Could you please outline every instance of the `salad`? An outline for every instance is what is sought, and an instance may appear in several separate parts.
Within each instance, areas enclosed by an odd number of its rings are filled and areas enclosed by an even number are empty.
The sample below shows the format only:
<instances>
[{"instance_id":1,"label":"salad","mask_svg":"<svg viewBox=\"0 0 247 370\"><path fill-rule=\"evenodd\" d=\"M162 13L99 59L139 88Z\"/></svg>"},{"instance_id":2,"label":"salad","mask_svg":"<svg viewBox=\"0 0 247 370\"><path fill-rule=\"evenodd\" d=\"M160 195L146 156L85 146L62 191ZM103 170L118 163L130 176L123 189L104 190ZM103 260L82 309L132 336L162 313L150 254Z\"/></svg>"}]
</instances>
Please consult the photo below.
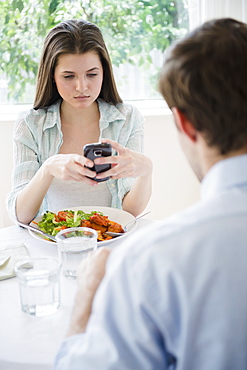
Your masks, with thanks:
<instances>
[{"instance_id":1,"label":"salad","mask_svg":"<svg viewBox=\"0 0 247 370\"><path fill-rule=\"evenodd\" d=\"M55 236L59 231L67 228L76 227L87 227L95 229L98 233L98 240L101 241L111 239L112 237L104 233L107 231L110 231L124 233L124 231L121 225L115 222L108 219L108 216L103 215L103 213L99 211L93 211L89 213L86 213L82 210L64 210L57 213L48 211L44 213L41 221L37 223L40 229L47 233L47 234Z\"/></svg>"}]
</instances>

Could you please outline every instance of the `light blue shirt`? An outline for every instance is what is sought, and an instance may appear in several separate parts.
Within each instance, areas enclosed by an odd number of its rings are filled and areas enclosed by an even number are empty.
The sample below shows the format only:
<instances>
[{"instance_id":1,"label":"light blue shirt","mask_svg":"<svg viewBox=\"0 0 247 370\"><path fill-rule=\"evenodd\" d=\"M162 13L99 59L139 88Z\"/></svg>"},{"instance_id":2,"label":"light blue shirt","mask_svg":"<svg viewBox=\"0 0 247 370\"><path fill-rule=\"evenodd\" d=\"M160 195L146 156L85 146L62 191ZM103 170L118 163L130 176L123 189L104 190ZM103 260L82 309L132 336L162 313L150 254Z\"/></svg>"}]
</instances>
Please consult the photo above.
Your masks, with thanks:
<instances>
[{"instance_id":1,"label":"light blue shirt","mask_svg":"<svg viewBox=\"0 0 247 370\"><path fill-rule=\"evenodd\" d=\"M226 159L213 166L204 179L201 190L201 201L185 211L157 224L126 239L121 246L113 251L108 261L106 275L95 297L92 314L86 332L66 339L62 345L56 359L54 370L152 370L162 369L191 370L247 370L247 154L237 157Z\"/></svg>"},{"instance_id":2,"label":"light blue shirt","mask_svg":"<svg viewBox=\"0 0 247 370\"><path fill-rule=\"evenodd\" d=\"M60 111L61 100L56 103L46 108L37 110L32 109L21 113L15 125L14 134L14 169L12 177L12 191L7 195L6 204L11 219L15 221L16 217L15 207L16 205L16 199L19 193L29 182L47 158L53 155L58 154L63 141L63 135L61 130ZM122 104L112 105L101 99L97 99L100 113L100 136L99 141L102 137L111 139L121 144L121 145L137 152L143 152L144 126L144 119L140 112L133 106L126 104ZM124 195L133 187L134 178L125 178L116 180L109 179L107 183L112 196L112 202L111 206L115 208L121 208ZM50 208L46 196L37 215L43 213ZM80 203L78 206L84 205Z\"/></svg>"}]
</instances>

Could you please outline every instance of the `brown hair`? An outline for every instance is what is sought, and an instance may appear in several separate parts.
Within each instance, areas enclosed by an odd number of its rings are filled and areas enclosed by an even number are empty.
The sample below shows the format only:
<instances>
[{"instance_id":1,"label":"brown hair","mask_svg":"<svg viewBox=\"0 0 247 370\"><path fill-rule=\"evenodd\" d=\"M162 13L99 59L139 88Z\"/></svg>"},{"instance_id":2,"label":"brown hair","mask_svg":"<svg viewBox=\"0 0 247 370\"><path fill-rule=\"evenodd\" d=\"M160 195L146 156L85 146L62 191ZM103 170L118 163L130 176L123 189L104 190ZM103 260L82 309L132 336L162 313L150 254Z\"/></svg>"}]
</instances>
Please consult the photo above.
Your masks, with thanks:
<instances>
[{"instance_id":1,"label":"brown hair","mask_svg":"<svg viewBox=\"0 0 247 370\"><path fill-rule=\"evenodd\" d=\"M159 82L159 89L170 108L175 107L181 110L199 132L203 134L209 146L214 146L218 148L221 154L226 154L232 151L241 149L247 146L247 24L228 18L223 18L210 21L205 23L172 46L163 67Z\"/></svg>"},{"instance_id":2,"label":"brown hair","mask_svg":"<svg viewBox=\"0 0 247 370\"><path fill-rule=\"evenodd\" d=\"M111 64L110 58L100 29L95 25L89 22L82 20L68 20L63 22L62 22L50 30L45 39L44 44L43 51L40 62L36 87L36 94L34 104L34 109L38 109L52 104L61 98L57 90L56 85L53 81L54 71L59 57L64 54L82 54L92 50L97 53L101 61L103 69L103 81L99 97L109 103L116 104L122 102L117 90Z\"/></svg>"}]
</instances>

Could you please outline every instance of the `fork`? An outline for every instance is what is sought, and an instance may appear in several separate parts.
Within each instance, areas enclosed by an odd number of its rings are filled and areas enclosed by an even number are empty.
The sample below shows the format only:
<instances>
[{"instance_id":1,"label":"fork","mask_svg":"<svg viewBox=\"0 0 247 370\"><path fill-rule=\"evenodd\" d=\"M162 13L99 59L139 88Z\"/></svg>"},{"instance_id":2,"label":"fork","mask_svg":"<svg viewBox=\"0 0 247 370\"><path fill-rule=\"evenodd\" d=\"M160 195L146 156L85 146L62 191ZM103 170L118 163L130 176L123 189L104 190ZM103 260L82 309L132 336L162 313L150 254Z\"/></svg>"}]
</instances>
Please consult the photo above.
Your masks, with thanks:
<instances>
[{"instance_id":1,"label":"fork","mask_svg":"<svg viewBox=\"0 0 247 370\"><path fill-rule=\"evenodd\" d=\"M18 221L19 226L23 227L24 228L29 229L48 238L51 240L56 242L56 241L55 237L49 234L48 234L41 230L29 224L25 224L21 222Z\"/></svg>"},{"instance_id":2,"label":"fork","mask_svg":"<svg viewBox=\"0 0 247 370\"><path fill-rule=\"evenodd\" d=\"M116 232L106 231L105 234L106 234L113 237L117 237L122 235L126 232L128 231L128 227L132 224L134 223L139 219L145 216L151 212L152 211L149 211L143 214L138 215L135 219L126 224L123 229L124 231L124 233L120 233Z\"/></svg>"}]
</instances>

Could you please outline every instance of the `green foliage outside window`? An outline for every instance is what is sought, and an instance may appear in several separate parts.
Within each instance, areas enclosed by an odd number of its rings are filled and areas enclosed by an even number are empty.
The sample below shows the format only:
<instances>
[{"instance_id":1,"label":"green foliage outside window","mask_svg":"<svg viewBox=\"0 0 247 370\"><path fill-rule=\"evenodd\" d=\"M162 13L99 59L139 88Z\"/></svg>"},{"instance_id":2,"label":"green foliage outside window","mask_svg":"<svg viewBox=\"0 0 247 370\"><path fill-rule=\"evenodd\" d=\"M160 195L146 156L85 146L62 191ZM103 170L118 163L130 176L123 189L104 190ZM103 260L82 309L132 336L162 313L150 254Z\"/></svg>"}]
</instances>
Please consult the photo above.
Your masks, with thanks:
<instances>
[{"instance_id":1,"label":"green foliage outside window","mask_svg":"<svg viewBox=\"0 0 247 370\"><path fill-rule=\"evenodd\" d=\"M39 59L45 36L50 29L62 20L76 18L82 18L90 21L98 25L104 36L114 67L127 63L138 66L142 69L147 70L153 62L150 52L155 49L163 52L173 40L184 35L188 28L188 14L185 0L170 1L166 0L128 0L122 1L116 0L7 0L0 0L0 75L4 75L7 80L9 99L16 102L23 102L30 86L34 86L38 67ZM155 76L150 76L151 81Z\"/></svg>"}]
</instances>

